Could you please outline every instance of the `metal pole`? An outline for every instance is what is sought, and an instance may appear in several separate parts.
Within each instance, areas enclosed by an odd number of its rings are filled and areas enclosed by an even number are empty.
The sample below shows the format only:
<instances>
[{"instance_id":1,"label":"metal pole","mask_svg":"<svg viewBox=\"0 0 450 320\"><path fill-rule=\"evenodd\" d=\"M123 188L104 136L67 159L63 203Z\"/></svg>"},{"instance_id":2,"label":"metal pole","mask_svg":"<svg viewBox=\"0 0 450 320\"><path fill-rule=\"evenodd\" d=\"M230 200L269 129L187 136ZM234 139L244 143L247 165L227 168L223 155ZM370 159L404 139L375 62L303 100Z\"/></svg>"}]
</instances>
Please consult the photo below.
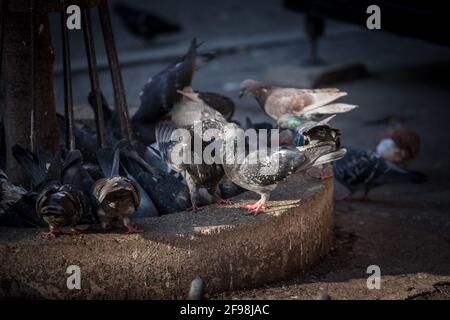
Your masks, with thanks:
<instances>
[{"instance_id":1,"label":"metal pole","mask_svg":"<svg viewBox=\"0 0 450 320\"><path fill-rule=\"evenodd\" d=\"M74 126L72 86L71 77L71 66L70 49L68 29L67 30L66 21L67 16L66 13L66 7L65 0L62 0L63 11L61 13L61 26L63 49L63 59L64 81L64 104L65 110L66 132L66 145L68 149L72 151L75 150Z\"/></svg>"},{"instance_id":2,"label":"metal pole","mask_svg":"<svg viewBox=\"0 0 450 320\"><path fill-rule=\"evenodd\" d=\"M88 65L90 79L91 85L91 89L94 94L95 102L95 116L97 132L98 141L100 148L106 147L106 138L104 116L103 112L99 77L96 58L95 47L92 30L92 25L91 20L90 13L88 8L83 8L82 13L83 29Z\"/></svg>"},{"instance_id":3,"label":"metal pole","mask_svg":"<svg viewBox=\"0 0 450 320\"><path fill-rule=\"evenodd\" d=\"M31 0L30 3L30 49L31 50L30 65L31 71L30 69L31 76L30 87L31 104L30 127L30 144L32 152L37 153L36 138L36 115L35 92L35 63L36 59L35 54L36 54L35 45L36 34L35 33L36 20L35 5L35 0Z\"/></svg>"},{"instance_id":4,"label":"metal pole","mask_svg":"<svg viewBox=\"0 0 450 320\"><path fill-rule=\"evenodd\" d=\"M102 0L99 6L99 13L105 44L106 51L110 68L114 92L116 107L119 110L121 131L123 137L129 141L131 141L131 132L128 109L124 89L117 53L116 48L108 5L106 0Z\"/></svg>"}]
</instances>

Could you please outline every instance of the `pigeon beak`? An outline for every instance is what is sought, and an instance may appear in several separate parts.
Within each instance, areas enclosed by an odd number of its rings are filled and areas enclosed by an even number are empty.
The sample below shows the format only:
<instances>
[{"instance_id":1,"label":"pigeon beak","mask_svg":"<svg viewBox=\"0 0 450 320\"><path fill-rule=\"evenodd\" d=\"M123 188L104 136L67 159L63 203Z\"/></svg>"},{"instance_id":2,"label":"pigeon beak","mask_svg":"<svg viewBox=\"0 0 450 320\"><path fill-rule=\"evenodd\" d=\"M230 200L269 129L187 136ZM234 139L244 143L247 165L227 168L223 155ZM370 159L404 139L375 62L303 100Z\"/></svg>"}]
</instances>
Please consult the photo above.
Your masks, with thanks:
<instances>
[{"instance_id":1,"label":"pigeon beak","mask_svg":"<svg viewBox=\"0 0 450 320\"><path fill-rule=\"evenodd\" d=\"M242 89L239 93L239 98L241 98L245 95L245 91L243 90Z\"/></svg>"}]
</instances>

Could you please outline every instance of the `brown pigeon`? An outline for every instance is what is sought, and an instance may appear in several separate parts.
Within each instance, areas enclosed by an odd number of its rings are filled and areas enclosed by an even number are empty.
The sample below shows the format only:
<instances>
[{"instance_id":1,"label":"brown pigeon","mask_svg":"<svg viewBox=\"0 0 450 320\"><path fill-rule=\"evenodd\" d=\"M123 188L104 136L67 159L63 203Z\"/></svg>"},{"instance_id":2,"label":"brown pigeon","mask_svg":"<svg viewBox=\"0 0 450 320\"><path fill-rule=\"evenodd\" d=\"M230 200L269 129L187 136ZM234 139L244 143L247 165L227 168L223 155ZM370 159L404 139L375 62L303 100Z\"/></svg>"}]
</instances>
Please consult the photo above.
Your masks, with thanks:
<instances>
[{"instance_id":1,"label":"brown pigeon","mask_svg":"<svg viewBox=\"0 0 450 320\"><path fill-rule=\"evenodd\" d=\"M380 139L376 147L377 154L386 159L399 164L406 165L417 157L420 151L421 141L419 134L400 123L397 122L390 125L380 134Z\"/></svg>"},{"instance_id":2,"label":"brown pigeon","mask_svg":"<svg viewBox=\"0 0 450 320\"><path fill-rule=\"evenodd\" d=\"M312 90L308 89L285 88L268 85L258 81L247 79L242 82L240 86L240 98L244 95L251 95L256 99L259 104L269 116L276 120L283 115L288 114L299 116L306 113L310 114L314 109L323 107L340 98L348 94L335 88L321 89ZM333 111L326 113L329 114L344 112L351 110L356 106L347 105L350 107L348 109L342 104L333 104Z\"/></svg>"}]
</instances>

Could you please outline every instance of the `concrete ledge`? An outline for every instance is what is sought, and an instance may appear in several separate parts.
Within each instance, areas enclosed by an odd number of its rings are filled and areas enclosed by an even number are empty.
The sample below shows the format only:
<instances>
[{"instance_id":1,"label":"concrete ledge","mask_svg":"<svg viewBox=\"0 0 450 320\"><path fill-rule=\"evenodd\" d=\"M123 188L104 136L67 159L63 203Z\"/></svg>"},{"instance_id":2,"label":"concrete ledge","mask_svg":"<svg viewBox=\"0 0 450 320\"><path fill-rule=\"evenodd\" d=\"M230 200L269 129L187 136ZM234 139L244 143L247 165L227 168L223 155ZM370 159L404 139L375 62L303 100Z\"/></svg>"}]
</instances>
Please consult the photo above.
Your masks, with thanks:
<instances>
[{"instance_id":1,"label":"concrete ledge","mask_svg":"<svg viewBox=\"0 0 450 320\"><path fill-rule=\"evenodd\" d=\"M138 221L138 225L146 229L142 235L126 235L120 227L107 234L98 233L86 234L79 237L62 236L54 240L36 239L37 230L0 229L0 297L24 297L54 299L176 299L185 298L191 280L200 274L206 281L206 291L210 293L260 286L275 281L285 279L303 272L321 257L327 254L332 241L333 219L333 180L323 182L299 174L292 176L275 191L269 205L269 212L256 217L245 216L239 206L250 199L257 199L254 193L246 193L234 200L234 204L224 207L210 206L197 213L181 213ZM67 277L66 268L71 265L78 265L81 269L81 290L68 290L66 285Z\"/></svg>"}]
</instances>

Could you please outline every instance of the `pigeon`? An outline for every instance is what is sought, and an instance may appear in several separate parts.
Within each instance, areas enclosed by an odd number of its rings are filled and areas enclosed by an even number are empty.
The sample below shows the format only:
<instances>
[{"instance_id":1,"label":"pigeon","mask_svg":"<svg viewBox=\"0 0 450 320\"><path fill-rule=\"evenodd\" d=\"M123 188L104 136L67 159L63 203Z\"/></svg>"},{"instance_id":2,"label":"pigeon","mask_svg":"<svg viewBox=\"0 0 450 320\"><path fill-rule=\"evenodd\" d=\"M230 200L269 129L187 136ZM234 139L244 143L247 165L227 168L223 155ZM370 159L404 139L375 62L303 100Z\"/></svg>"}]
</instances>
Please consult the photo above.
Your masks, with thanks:
<instances>
[{"instance_id":1,"label":"pigeon","mask_svg":"<svg viewBox=\"0 0 450 320\"><path fill-rule=\"evenodd\" d=\"M222 204L228 203L228 201L221 198L219 187L219 183L225 174L221 165L213 161L209 163L203 159L204 151L208 144L215 142L204 142L203 136L199 136L192 127L187 126L183 128L189 128L187 135L182 137L176 135L177 132L175 127L167 123L163 123L158 126L156 130L156 136L159 149L163 155L166 162L173 170L183 173L189 189L191 203L193 211L197 211L200 205L206 200L207 204L215 202ZM214 129L217 125L214 120L200 118L199 122L202 126L202 133L209 129ZM195 148L196 144L195 140L202 142L200 146L199 150ZM205 112L205 118L209 117L211 113ZM181 155L175 151L181 151ZM200 158L200 162L195 160ZM206 192L202 193L203 188ZM198 155L198 151L202 154Z\"/></svg>"},{"instance_id":2,"label":"pigeon","mask_svg":"<svg viewBox=\"0 0 450 320\"><path fill-rule=\"evenodd\" d=\"M136 219L146 218L151 217L156 217L161 216L157 209L154 203L148 194L142 186L129 172L124 165L123 167L127 178L133 181L136 185L138 189L140 198L139 202L140 204L136 211L134 213L131 218Z\"/></svg>"},{"instance_id":3,"label":"pigeon","mask_svg":"<svg viewBox=\"0 0 450 320\"><path fill-rule=\"evenodd\" d=\"M113 219L117 217L121 219L124 225L127 229L127 233L139 233L144 231L132 225L130 218L139 207L140 203L140 199L139 190L136 184L130 179L119 174L120 160L120 150L121 146L120 143L113 148L105 148L98 150L97 155L98 161L103 171L105 178L96 181L93 187L93 193L98 202L99 206L98 214L103 230L107 230L111 228L111 223Z\"/></svg>"},{"instance_id":4,"label":"pigeon","mask_svg":"<svg viewBox=\"0 0 450 320\"><path fill-rule=\"evenodd\" d=\"M405 166L413 160L417 158L420 152L421 142L419 134L400 123L393 123L380 134L380 140L377 145L376 150L377 154L386 159Z\"/></svg>"},{"instance_id":5,"label":"pigeon","mask_svg":"<svg viewBox=\"0 0 450 320\"><path fill-rule=\"evenodd\" d=\"M25 173L31 180L31 190L35 192L40 192L44 187L47 180L48 170L50 166L51 162L51 156L46 152L38 147L37 155L28 150L23 148L18 145L12 146L12 153L17 162L19 163L25 172Z\"/></svg>"},{"instance_id":6,"label":"pigeon","mask_svg":"<svg viewBox=\"0 0 450 320\"><path fill-rule=\"evenodd\" d=\"M258 81L247 79L242 82L240 86L240 97L247 95L251 95L256 99L258 103L270 117L276 120L283 115L290 114L298 116L303 115L307 118L310 116L318 113L331 114L350 111L357 106L342 104L330 104L330 103L348 94L335 88L321 89L307 89L285 88L268 85Z\"/></svg>"},{"instance_id":7,"label":"pigeon","mask_svg":"<svg viewBox=\"0 0 450 320\"><path fill-rule=\"evenodd\" d=\"M249 117L246 117L245 128L246 129L263 130L267 130L269 131L275 128L274 127L271 123L266 122L254 123L253 123Z\"/></svg>"},{"instance_id":8,"label":"pigeon","mask_svg":"<svg viewBox=\"0 0 450 320\"><path fill-rule=\"evenodd\" d=\"M205 104L213 108L219 112L229 121L230 121L234 113L235 109L235 105L233 101L229 97L213 92L203 92L195 91L199 100L200 100Z\"/></svg>"},{"instance_id":9,"label":"pigeon","mask_svg":"<svg viewBox=\"0 0 450 320\"><path fill-rule=\"evenodd\" d=\"M182 97L174 106L170 114L170 120L173 125L178 128L185 128L194 126L197 123L201 123L208 122L208 125L206 129L220 129L227 121L223 114L213 108L204 102L194 90L189 85L182 90L178 90L178 92Z\"/></svg>"},{"instance_id":10,"label":"pigeon","mask_svg":"<svg viewBox=\"0 0 450 320\"><path fill-rule=\"evenodd\" d=\"M63 169L68 170L72 164L72 162L64 166L58 153L53 159L47 151L40 150L37 155L17 145L13 147L13 155L31 179L33 191L37 192L36 203L36 214L45 221L49 227L49 231L40 233L40 236L46 238L55 238L60 232L59 228L70 227L72 234L77 235L82 232L76 227L83 216L89 216L91 208L83 192L73 185L63 183L62 175Z\"/></svg>"},{"instance_id":11,"label":"pigeon","mask_svg":"<svg viewBox=\"0 0 450 320\"><path fill-rule=\"evenodd\" d=\"M95 154L96 150L98 150L97 136L94 130L87 126L79 122L75 122L74 127L74 131L75 143L78 148L83 156L83 160L89 163L98 163ZM60 146L64 147L66 143L66 128L65 119L63 115L57 114L58 127L59 131L59 142Z\"/></svg>"},{"instance_id":12,"label":"pigeon","mask_svg":"<svg viewBox=\"0 0 450 320\"><path fill-rule=\"evenodd\" d=\"M49 232L43 232L39 235L46 238L51 237L56 237L60 232L57 228L64 227L70 227L73 235L77 235L83 232L76 227L82 217L89 209L83 192L70 185L64 185L57 181L53 181L45 186L43 190L39 195L36 201L36 210L39 216L49 225Z\"/></svg>"},{"instance_id":13,"label":"pigeon","mask_svg":"<svg viewBox=\"0 0 450 320\"><path fill-rule=\"evenodd\" d=\"M79 150L68 151L64 150L64 160L62 166L61 180L63 184L71 185L83 192L91 210L84 210L85 215L82 215L80 223L95 223L100 221L97 213L98 207L97 202L92 192L93 184L99 179L94 179L86 169L86 165L83 162L83 157ZM99 166L96 167L98 171Z\"/></svg>"},{"instance_id":14,"label":"pigeon","mask_svg":"<svg viewBox=\"0 0 450 320\"><path fill-rule=\"evenodd\" d=\"M297 146L310 145L323 142L329 142L334 146L334 150L337 151L341 145L340 138L341 134L340 130L334 128L329 125L329 122L336 116L334 115L330 116L320 121L307 120L293 115L283 115L277 120L277 124L282 128L280 134L280 145L290 145ZM326 174L322 165L320 176L315 178L322 180L328 179L334 177L330 174ZM307 171L306 173L311 176L315 177Z\"/></svg>"},{"instance_id":15,"label":"pigeon","mask_svg":"<svg viewBox=\"0 0 450 320\"><path fill-rule=\"evenodd\" d=\"M37 194L35 193L29 192L23 187L12 184L9 180L7 175L0 169L0 226L11 227L45 227L46 225L44 221L39 217L38 217L35 209Z\"/></svg>"},{"instance_id":16,"label":"pigeon","mask_svg":"<svg viewBox=\"0 0 450 320\"><path fill-rule=\"evenodd\" d=\"M329 121L334 118L334 115L326 118L319 122L307 119L289 114L284 114L277 120L277 124L280 129L280 144L284 145L288 145L301 146L306 144L304 133L315 126L328 124Z\"/></svg>"},{"instance_id":17,"label":"pigeon","mask_svg":"<svg viewBox=\"0 0 450 320\"><path fill-rule=\"evenodd\" d=\"M147 124L154 123L161 117L168 113L176 102L180 101L182 96L177 91L191 85L193 75L196 69L197 43L196 39L194 38L186 55L181 60L165 69L153 77L148 80L141 93L141 102L137 111L133 116L131 120L132 126L139 124L143 125Z\"/></svg>"},{"instance_id":18,"label":"pigeon","mask_svg":"<svg viewBox=\"0 0 450 320\"><path fill-rule=\"evenodd\" d=\"M124 2L119 2L114 4L114 12L121 18L122 22L130 33L142 38L147 41L149 41L161 34L181 32L181 28L180 26L161 17L153 13L133 7Z\"/></svg>"},{"instance_id":19,"label":"pigeon","mask_svg":"<svg viewBox=\"0 0 450 320\"><path fill-rule=\"evenodd\" d=\"M110 137L114 137L119 140L121 135L120 128L120 124L118 111L117 109L111 110L110 106L102 91L100 93L101 103L101 107L104 119L105 125L106 130ZM88 101L90 106L95 113L98 109L96 105L96 99L95 92L91 91L88 96Z\"/></svg>"},{"instance_id":20,"label":"pigeon","mask_svg":"<svg viewBox=\"0 0 450 320\"><path fill-rule=\"evenodd\" d=\"M127 156L124 155L123 164L127 171L143 189L153 202L160 216L183 211L187 209L191 206L189 191L186 185L176 178L167 172L156 170L159 171L157 175L152 174L143 169L137 161Z\"/></svg>"},{"instance_id":21,"label":"pigeon","mask_svg":"<svg viewBox=\"0 0 450 320\"><path fill-rule=\"evenodd\" d=\"M136 120L130 121L132 132L133 143L138 143L145 145L145 146L150 145L155 142L155 138L154 134L157 123L167 120L167 116L163 116L152 122L146 123L142 123ZM119 116L116 109L112 111L109 104L103 94L101 92L102 108L105 122L105 126L107 130L107 139L109 144L113 145L122 138L120 128ZM94 93L91 91L88 97L89 104L94 111L96 110Z\"/></svg>"},{"instance_id":22,"label":"pigeon","mask_svg":"<svg viewBox=\"0 0 450 320\"><path fill-rule=\"evenodd\" d=\"M405 182L422 183L426 181L426 177L423 173L407 170L392 162L381 157L371 150L367 150L353 149L349 148L347 154L341 159L333 163L333 169L334 175L338 182L347 188L351 192L344 199L348 198L358 190L363 190L364 194L362 199L366 199L370 190L376 187L388 184Z\"/></svg>"},{"instance_id":23,"label":"pigeon","mask_svg":"<svg viewBox=\"0 0 450 320\"><path fill-rule=\"evenodd\" d=\"M329 141L316 143L308 146L287 148L283 147L263 149L261 148L247 152L241 148L235 148L243 134L243 130L233 123L229 123L223 129L221 137L223 142L222 147L223 166L226 176L239 186L257 193L261 196L260 200L254 204L245 206L249 214L257 215L265 210L265 204L269 197L271 192L275 189L278 183L294 173L305 171L315 166L331 162L339 159L345 155L346 150L342 148L336 151L334 143Z\"/></svg>"},{"instance_id":24,"label":"pigeon","mask_svg":"<svg viewBox=\"0 0 450 320\"><path fill-rule=\"evenodd\" d=\"M227 199L232 198L243 193L247 191L247 190L236 184L228 178L225 176L219 184L220 193L223 198Z\"/></svg>"}]
</instances>

